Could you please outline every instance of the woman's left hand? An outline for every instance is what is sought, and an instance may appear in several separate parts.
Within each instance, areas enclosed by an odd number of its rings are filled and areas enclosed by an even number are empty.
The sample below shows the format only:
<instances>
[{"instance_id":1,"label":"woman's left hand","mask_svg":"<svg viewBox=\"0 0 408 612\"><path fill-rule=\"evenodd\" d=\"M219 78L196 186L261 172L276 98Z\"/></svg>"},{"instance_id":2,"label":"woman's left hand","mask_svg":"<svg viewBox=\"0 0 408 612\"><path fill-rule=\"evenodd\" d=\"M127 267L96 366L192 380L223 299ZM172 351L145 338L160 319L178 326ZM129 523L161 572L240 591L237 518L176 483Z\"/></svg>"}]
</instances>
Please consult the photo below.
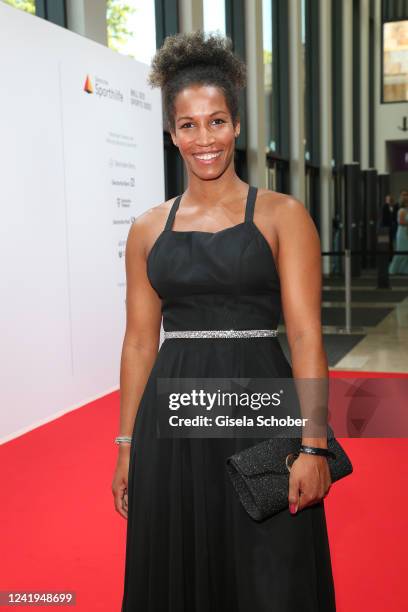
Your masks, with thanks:
<instances>
[{"instance_id":1,"label":"woman's left hand","mask_svg":"<svg viewBox=\"0 0 408 612\"><path fill-rule=\"evenodd\" d=\"M298 457L292 464L289 477L289 509L294 515L297 511L321 501L328 494L331 484L331 476L326 456L316 455L311 455L304 453L299 453Z\"/></svg>"}]
</instances>

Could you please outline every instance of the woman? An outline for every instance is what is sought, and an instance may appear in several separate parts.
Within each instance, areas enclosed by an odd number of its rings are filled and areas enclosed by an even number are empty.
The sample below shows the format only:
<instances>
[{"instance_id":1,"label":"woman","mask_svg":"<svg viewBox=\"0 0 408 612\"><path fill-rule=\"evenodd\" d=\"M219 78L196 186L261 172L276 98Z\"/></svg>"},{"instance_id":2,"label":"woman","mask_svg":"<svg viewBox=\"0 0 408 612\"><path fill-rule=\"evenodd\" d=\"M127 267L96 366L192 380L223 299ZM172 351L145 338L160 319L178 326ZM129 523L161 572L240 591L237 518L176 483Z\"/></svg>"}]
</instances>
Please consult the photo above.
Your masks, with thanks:
<instances>
[{"instance_id":1,"label":"woman","mask_svg":"<svg viewBox=\"0 0 408 612\"><path fill-rule=\"evenodd\" d=\"M408 205L407 198L401 198L400 207L398 211L398 225L395 241L396 245L395 251L408 251ZM393 256L392 260L389 265L389 274L393 275L396 274L408 274L408 254L398 254ZM405 196L406 192L404 192Z\"/></svg>"},{"instance_id":2,"label":"woman","mask_svg":"<svg viewBox=\"0 0 408 612\"><path fill-rule=\"evenodd\" d=\"M126 249L127 294L127 323L121 363L121 405L119 457L112 486L116 510L127 519L126 565L122 612L299 612L335 611L334 590L323 500L331 485L326 456L300 455L291 468L287 509L259 523L249 518L224 470L226 457L259 441L252 438L166 438L157 436L158 398L155 385L159 378L292 377L292 370L275 335L282 305L296 378L323 378L328 376L320 322L321 265L319 236L305 207L293 197L247 185L234 173L234 142L239 134L238 90L245 85L245 64L231 52L231 40L196 32L168 37L153 59L150 84L162 86L165 121L185 164L189 184L184 193L139 215L130 229ZM327 438L306 438L302 442L327 449ZM162 315L165 338L158 352ZM269 330L270 336L256 336L259 330Z\"/></svg>"}]
</instances>

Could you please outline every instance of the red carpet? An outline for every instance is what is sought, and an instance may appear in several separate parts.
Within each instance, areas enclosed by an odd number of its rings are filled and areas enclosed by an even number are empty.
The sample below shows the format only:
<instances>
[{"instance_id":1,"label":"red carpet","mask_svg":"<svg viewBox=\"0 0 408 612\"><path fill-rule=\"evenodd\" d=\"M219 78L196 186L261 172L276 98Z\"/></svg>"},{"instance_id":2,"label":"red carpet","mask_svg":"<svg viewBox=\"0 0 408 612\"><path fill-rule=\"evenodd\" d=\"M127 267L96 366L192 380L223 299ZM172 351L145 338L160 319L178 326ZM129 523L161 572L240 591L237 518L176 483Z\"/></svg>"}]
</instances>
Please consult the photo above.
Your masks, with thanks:
<instances>
[{"instance_id":1,"label":"red carpet","mask_svg":"<svg viewBox=\"0 0 408 612\"><path fill-rule=\"evenodd\" d=\"M2 555L0 573L0 590L31 591L75 591L77 600L76 611L81 612L119 612L121 602L125 544L125 520L114 511L111 483L116 460L117 449L113 442L118 426L119 400L116 392L5 444L0 447L2 504L1 529ZM333 485L325 501L335 580L338 612L402 612L406 610L405 575L407 542L406 515L408 482L407 471L408 439L339 439L354 463L354 474ZM344 372L335 371L332 376L390 376L389 374ZM55 606L35 606L35 610L50 610Z\"/></svg>"}]
</instances>

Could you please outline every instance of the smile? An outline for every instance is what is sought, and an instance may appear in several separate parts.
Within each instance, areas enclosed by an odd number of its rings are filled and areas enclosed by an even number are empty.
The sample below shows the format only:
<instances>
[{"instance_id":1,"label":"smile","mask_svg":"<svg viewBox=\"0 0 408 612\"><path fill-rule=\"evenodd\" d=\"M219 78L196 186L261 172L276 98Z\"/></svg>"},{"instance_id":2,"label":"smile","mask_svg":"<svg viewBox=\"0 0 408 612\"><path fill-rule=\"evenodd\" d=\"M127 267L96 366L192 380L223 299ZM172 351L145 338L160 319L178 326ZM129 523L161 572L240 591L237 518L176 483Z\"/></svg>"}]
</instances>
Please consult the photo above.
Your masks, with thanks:
<instances>
[{"instance_id":1,"label":"smile","mask_svg":"<svg viewBox=\"0 0 408 612\"><path fill-rule=\"evenodd\" d=\"M206 163L211 163L220 156L222 152L220 151L218 152L211 153L193 154L195 158L201 162Z\"/></svg>"}]
</instances>

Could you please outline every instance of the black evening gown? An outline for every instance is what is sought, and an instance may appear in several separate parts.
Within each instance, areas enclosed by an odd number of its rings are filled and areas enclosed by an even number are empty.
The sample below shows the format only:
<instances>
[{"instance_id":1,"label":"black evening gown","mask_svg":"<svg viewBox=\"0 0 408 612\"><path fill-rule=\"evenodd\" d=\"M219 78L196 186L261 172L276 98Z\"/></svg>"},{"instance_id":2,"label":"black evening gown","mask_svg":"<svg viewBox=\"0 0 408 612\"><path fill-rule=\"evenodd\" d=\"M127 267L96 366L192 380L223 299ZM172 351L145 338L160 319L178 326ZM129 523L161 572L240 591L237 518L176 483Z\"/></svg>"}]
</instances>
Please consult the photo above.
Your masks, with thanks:
<instances>
[{"instance_id":1,"label":"black evening gown","mask_svg":"<svg viewBox=\"0 0 408 612\"><path fill-rule=\"evenodd\" d=\"M253 520L242 506L225 469L226 458L241 449L259 442L263 438L159 438L156 433L156 378L161 377L178 378L211 377L292 377L292 371L277 337L227 338L167 338L162 343L141 398L135 421L130 452L126 556L122 612L331 612L335 610L335 598L324 502L308 507L292 516L288 509L260 523ZM174 200L164 228L150 251L147 262L148 279L162 300L163 330L277 329L281 313L280 282L270 246L252 219L258 188L249 186L244 222L213 233L202 231L174 231L172 227L181 196Z\"/></svg>"}]
</instances>

